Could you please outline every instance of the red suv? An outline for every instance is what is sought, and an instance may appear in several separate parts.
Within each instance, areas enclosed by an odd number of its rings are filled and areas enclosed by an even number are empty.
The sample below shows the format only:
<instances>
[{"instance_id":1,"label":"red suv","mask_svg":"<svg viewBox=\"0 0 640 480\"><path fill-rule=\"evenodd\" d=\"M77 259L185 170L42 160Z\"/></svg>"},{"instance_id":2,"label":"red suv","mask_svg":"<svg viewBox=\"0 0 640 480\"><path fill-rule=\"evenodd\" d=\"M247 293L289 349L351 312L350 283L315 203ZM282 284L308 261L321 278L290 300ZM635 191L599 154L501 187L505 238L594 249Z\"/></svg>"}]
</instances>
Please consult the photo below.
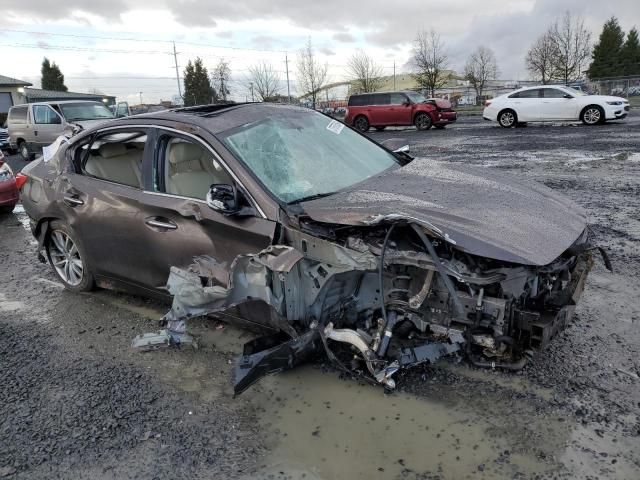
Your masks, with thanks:
<instances>
[{"instance_id":1,"label":"red suv","mask_svg":"<svg viewBox=\"0 0 640 480\"><path fill-rule=\"evenodd\" d=\"M353 126L361 132L367 132L372 125L379 132L387 126L404 126L415 125L418 130L427 130L433 126L437 128L443 128L448 124L456 121L457 117L456 112L452 110L451 105L447 100L437 99L428 100L423 96L415 92L408 91L404 92L393 92L358 94L350 96L344 123Z\"/></svg>"}]
</instances>

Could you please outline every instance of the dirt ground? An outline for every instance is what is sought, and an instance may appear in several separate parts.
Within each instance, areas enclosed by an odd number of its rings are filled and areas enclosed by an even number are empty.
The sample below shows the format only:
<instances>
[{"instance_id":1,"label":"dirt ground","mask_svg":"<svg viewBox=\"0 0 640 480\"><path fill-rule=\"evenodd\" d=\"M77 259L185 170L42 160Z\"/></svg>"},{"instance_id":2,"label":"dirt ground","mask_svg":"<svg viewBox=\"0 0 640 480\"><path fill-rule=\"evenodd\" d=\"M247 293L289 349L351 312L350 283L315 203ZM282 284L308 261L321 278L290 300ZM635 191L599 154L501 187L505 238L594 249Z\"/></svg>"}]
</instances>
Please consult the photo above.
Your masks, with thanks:
<instances>
[{"instance_id":1,"label":"dirt ground","mask_svg":"<svg viewBox=\"0 0 640 480\"><path fill-rule=\"evenodd\" d=\"M586 208L597 240L610 254L615 270L611 274L597 261L571 326L518 375L479 370L453 360L401 374L399 391L386 395L381 389L346 379L324 364L310 365L267 379L234 400L230 383L230 361L252 334L212 320L197 320L192 325L202 344L200 350L165 350L141 355L128 348L135 334L153 330L167 306L141 298L107 291L78 294L66 292L47 265L39 264L25 214L18 208L13 215L0 217L0 402L0 478L23 479L169 479L178 478L235 479L477 479L640 479L640 228L640 114L622 122L594 128L568 125L532 126L507 131L470 116L442 131L393 130L370 134L378 142L391 138L410 144L412 154L504 170L561 191ZM12 156L11 165L19 170L22 161Z\"/></svg>"}]
</instances>

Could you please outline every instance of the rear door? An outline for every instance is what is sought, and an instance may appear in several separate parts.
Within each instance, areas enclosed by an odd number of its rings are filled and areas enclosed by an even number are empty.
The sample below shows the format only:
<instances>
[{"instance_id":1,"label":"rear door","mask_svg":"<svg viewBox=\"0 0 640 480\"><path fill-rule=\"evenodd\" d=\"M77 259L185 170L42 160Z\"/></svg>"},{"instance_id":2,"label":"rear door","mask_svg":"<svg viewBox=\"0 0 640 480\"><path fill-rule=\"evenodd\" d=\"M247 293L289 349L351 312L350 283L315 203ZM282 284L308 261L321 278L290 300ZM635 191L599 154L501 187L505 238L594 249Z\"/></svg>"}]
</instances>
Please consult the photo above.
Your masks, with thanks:
<instances>
[{"instance_id":1,"label":"rear door","mask_svg":"<svg viewBox=\"0 0 640 480\"><path fill-rule=\"evenodd\" d=\"M509 96L509 103L517 113L518 120L523 122L530 121L539 121L542 117L542 93L541 89L528 89Z\"/></svg>"},{"instance_id":2,"label":"rear door","mask_svg":"<svg viewBox=\"0 0 640 480\"><path fill-rule=\"evenodd\" d=\"M40 148L49 145L54 142L64 129L62 117L47 104L34 104L32 108L33 143L35 147Z\"/></svg>"},{"instance_id":3,"label":"rear door","mask_svg":"<svg viewBox=\"0 0 640 480\"><path fill-rule=\"evenodd\" d=\"M377 94L371 94L369 97L371 103L368 108L370 123L372 125L388 125L392 124L389 109L390 105L390 94L382 93Z\"/></svg>"},{"instance_id":4,"label":"rear door","mask_svg":"<svg viewBox=\"0 0 640 480\"><path fill-rule=\"evenodd\" d=\"M206 194L212 184L236 185L240 190L245 189L209 145L198 137L169 129L156 128L156 142L151 167L145 170L145 190L141 199L141 211L135 228L142 233L142 241L145 246L146 268L137 275L144 285L154 288L164 288L171 266L186 267L192 263L194 257L204 255L212 256L219 264L222 270L228 272L234 259L239 255L259 252L272 243L276 223L267 220L258 208L255 216L241 218L224 215L210 208L206 202Z\"/></svg>"},{"instance_id":5,"label":"rear door","mask_svg":"<svg viewBox=\"0 0 640 480\"><path fill-rule=\"evenodd\" d=\"M145 156L149 154L149 130L144 128L125 128L119 127L99 131L96 135L69 150L75 166L75 173L63 173L57 180L56 193L60 207L66 215L67 221L79 235L87 254L89 266L99 281L112 278L125 283L136 284L141 272L147 268L148 253L154 246L143 243L143 220L139 201L142 194L142 166Z\"/></svg>"}]
</instances>

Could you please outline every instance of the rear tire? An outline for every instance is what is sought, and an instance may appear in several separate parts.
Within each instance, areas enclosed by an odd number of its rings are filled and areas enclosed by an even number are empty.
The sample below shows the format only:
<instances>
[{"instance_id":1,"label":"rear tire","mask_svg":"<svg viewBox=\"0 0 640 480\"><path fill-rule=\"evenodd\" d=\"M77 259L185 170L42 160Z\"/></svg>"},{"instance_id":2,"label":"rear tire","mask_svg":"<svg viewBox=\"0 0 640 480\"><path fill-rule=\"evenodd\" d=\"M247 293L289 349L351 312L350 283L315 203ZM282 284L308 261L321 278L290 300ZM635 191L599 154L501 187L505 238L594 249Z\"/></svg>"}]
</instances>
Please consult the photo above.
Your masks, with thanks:
<instances>
[{"instance_id":1,"label":"rear tire","mask_svg":"<svg viewBox=\"0 0 640 480\"><path fill-rule=\"evenodd\" d=\"M360 115L354 119L354 126L358 131L363 132L363 133L368 131L370 127L370 125L368 120L364 115Z\"/></svg>"},{"instance_id":2,"label":"rear tire","mask_svg":"<svg viewBox=\"0 0 640 480\"><path fill-rule=\"evenodd\" d=\"M427 113L421 112L416 115L414 119L414 124L417 130L421 131L425 131L430 129L432 125L432 119Z\"/></svg>"},{"instance_id":3,"label":"rear tire","mask_svg":"<svg viewBox=\"0 0 640 480\"><path fill-rule=\"evenodd\" d=\"M12 213L15 207L15 203L14 205L2 206L0 206L0 214L8 214Z\"/></svg>"},{"instance_id":4,"label":"rear tire","mask_svg":"<svg viewBox=\"0 0 640 480\"><path fill-rule=\"evenodd\" d=\"M585 107L581 113L580 118L583 124L590 126L600 124L605 122L605 114L603 110L600 106L596 105L590 105Z\"/></svg>"},{"instance_id":5,"label":"rear tire","mask_svg":"<svg viewBox=\"0 0 640 480\"><path fill-rule=\"evenodd\" d=\"M26 142L23 141L18 144L18 149L21 156L24 161L31 161L33 157L32 156L31 152L29 151L28 146Z\"/></svg>"},{"instance_id":6,"label":"rear tire","mask_svg":"<svg viewBox=\"0 0 640 480\"><path fill-rule=\"evenodd\" d=\"M50 227L45 244L45 248L48 260L57 276L67 289L76 292L84 292L92 290L95 284L93 275L90 270L87 260L87 255L78 237L72 229L61 221L51 221Z\"/></svg>"},{"instance_id":7,"label":"rear tire","mask_svg":"<svg viewBox=\"0 0 640 480\"><path fill-rule=\"evenodd\" d=\"M511 128L517 125L518 121L516 112L510 109L505 109L499 113L497 118L500 125L504 128Z\"/></svg>"}]
</instances>

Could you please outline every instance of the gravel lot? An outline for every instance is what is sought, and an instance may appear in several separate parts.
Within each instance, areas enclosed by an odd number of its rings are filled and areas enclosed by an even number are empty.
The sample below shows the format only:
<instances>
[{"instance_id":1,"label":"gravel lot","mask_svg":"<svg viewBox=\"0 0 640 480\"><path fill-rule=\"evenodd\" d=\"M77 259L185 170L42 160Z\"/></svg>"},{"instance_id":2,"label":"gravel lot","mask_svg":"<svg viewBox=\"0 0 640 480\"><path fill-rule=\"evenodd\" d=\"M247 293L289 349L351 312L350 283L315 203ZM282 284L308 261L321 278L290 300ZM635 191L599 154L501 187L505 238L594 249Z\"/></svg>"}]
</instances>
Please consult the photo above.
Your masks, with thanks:
<instances>
[{"instance_id":1,"label":"gravel lot","mask_svg":"<svg viewBox=\"0 0 640 480\"><path fill-rule=\"evenodd\" d=\"M400 380L401 391L385 396L382 390L345 379L326 365L313 365L267 379L235 400L231 395L229 361L251 334L209 319L193 323L202 344L201 350L168 350L139 355L128 348L136 333L153 330L167 306L146 299L105 291L78 295L64 291L49 268L36 260L36 245L29 233L25 214L20 211L0 218L0 406L0 478L41 479L305 478L310 479L356 478L441 479L482 478L640 479L640 272L640 115L632 115L626 121L593 128L569 125L554 125L505 130L472 116L442 131L394 130L370 133L374 139L409 143L413 154L509 171L561 191L586 208L599 243L609 251L615 270L609 274L598 260L571 326L518 375L471 369L463 363L447 362L405 373ZM15 156L8 159L14 169L21 169L23 162Z\"/></svg>"}]
</instances>

